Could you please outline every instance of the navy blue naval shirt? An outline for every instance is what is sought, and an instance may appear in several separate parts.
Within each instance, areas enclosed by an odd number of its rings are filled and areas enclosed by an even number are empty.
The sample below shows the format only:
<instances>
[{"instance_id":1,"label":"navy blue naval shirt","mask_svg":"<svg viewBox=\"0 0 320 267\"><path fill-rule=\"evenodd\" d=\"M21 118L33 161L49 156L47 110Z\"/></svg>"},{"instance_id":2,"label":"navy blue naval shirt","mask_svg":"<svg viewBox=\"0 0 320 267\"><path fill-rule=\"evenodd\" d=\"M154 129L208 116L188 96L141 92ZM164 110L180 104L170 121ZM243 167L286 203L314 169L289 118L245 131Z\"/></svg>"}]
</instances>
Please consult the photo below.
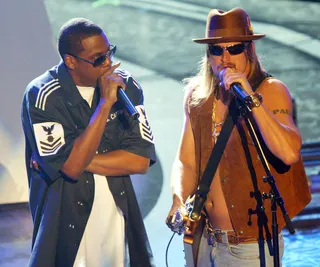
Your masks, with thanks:
<instances>
[{"instance_id":1,"label":"navy blue naval shirt","mask_svg":"<svg viewBox=\"0 0 320 267\"><path fill-rule=\"evenodd\" d=\"M26 89L22 106L22 121L26 142L26 165L30 190L29 204L34 224L34 228L32 244L32 252L29 265L33 267L72 266L92 207L94 195L94 179L92 173L84 172L76 182L64 176L60 169L70 154L75 140L86 128L99 100L99 89L96 88L91 109L88 104L82 97L67 70L66 66L62 62L31 82ZM150 159L151 165L156 161L153 135L143 106L143 92L139 84L126 70L116 70L126 83L126 93L139 112L139 120L135 120L129 117L122 105L118 102L112 107L98 151L100 153L121 149ZM130 266L152 266L153 258L140 212L129 176L107 177L109 187L117 205L122 211L125 217L125 229L130 258ZM40 172L28 167L32 155L36 157L40 167Z\"/></svg>"}]
</instances>

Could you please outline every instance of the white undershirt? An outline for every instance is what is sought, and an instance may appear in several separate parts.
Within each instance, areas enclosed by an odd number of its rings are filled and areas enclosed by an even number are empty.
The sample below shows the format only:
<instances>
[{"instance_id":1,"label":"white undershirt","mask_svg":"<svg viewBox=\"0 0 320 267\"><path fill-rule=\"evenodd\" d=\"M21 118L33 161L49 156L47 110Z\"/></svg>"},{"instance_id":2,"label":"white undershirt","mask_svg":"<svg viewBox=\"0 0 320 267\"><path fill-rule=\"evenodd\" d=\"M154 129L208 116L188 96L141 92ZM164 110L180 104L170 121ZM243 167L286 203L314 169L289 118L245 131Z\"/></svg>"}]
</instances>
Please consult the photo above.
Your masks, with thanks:
<instances>
[{"instance_id":1,"label":"white undershirt","mask_svg":"<svg viewBox=\"0 0 320 267\"><path fill-rule=\"evenodd\" d=\"M92 208L78 251L73 267L125 267L125 233L124 218L121 210L117 207L109 187L106 177L100 175L94 174L95 191L94 196L94 200ZM81 95L88 103L91 108L94 92L94 87L77 87Z\"/></svg>"},{"instance_id":2,"label":"white undershirt","mask_svg":"<svg viewBox=\"0 0 320 267\"><path fill-rule=\"evenodd\" d=\"M77 86L77 87L79 91L79 92L83 98L87 101L90 107L91 107L94 93L95 88L93 87L87 87L81 86Z\"/></svg>"}]
</instances>

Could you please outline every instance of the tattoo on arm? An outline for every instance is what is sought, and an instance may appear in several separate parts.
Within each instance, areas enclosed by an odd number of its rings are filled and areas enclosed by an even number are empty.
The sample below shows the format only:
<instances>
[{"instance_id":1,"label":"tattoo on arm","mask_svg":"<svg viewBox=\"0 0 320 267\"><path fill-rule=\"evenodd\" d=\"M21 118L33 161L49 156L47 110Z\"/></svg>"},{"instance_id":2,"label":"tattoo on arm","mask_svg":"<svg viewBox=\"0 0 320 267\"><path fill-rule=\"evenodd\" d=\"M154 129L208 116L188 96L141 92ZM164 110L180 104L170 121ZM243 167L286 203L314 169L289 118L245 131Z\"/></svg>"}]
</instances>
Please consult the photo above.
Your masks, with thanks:
<instances>
[{"instance_id":1,"label":"tattoo on arm","mask_svg":"<svg viewBox=\"0 0 320 267\"><path fill-rule=\"evenodd\" d=\"M292 115L292 113L287 109L276 109L271 112L274 112L272 113L276 115L279 114L283 114Z\"/></svg>"}]
</instances>

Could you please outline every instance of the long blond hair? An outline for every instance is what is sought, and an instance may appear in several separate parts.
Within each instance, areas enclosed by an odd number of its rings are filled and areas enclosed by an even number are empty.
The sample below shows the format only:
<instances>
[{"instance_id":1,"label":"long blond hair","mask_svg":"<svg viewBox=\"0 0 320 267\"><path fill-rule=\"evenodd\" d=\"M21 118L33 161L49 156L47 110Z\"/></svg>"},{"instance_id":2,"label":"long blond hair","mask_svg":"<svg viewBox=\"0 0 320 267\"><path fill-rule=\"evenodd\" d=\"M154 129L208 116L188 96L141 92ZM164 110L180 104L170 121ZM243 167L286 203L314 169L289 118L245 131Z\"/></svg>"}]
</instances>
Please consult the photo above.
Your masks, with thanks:
<instances>
[{"instance_id":1,"label":"long blond hair","mask_svg":"<svg viewBox=\"0 0 320 267\"><path fill-rule=\"evenodd\" d=\"M186 90L188 91L192 90L192 93L189 93L191 96L189 100L189 104L191 107L200 105L206 101L212 93L213 94L217 90L216 77L212 70L211 65L209 59L210 55L207 47L205 54L202 59L199 63L199 68L198 72L195 76L186 78L182 81L186 83ZM249 62L250 66L248 78L249 81L252 85L264 71L255 50L255 46L253 42L249 42L249 43L245 51L244 51Z\"/></svg>"}]
</instances>

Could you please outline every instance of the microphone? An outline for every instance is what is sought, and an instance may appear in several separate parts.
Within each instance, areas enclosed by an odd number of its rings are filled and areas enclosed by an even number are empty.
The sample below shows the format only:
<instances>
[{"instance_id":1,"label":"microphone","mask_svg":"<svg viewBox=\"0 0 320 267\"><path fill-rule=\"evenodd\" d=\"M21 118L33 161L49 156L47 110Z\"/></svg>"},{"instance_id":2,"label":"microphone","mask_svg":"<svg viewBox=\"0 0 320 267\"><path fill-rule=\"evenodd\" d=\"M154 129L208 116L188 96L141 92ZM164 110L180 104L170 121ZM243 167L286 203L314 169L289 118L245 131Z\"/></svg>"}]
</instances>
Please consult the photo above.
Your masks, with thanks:
<instances>
[{"instance_id":1,"label":"microphone","mask_svg":"<svg viewBox=\"0 0 320 267\"><path fill-rule=\"evenodd\" d=\"M138 119L139 117L139 113L128 97L127 95L121 86L118 86L117 96L119 101L124 105L130 116L134 118L134 119ZM127 77L127 83L128 81L129 77L128 79Z\"/></svg>"},{"instance_id":2,"label":"microphone","mask_svg":"<svg viewBox=\"0 0 320 267\"><path fill-rule=\"evenodd\" d=\"M230 86L231 90L236 97L243 103L247 105L251 100L250 96L242 87L240 83L232 83Z\"/></svg>"}]
</instances>

